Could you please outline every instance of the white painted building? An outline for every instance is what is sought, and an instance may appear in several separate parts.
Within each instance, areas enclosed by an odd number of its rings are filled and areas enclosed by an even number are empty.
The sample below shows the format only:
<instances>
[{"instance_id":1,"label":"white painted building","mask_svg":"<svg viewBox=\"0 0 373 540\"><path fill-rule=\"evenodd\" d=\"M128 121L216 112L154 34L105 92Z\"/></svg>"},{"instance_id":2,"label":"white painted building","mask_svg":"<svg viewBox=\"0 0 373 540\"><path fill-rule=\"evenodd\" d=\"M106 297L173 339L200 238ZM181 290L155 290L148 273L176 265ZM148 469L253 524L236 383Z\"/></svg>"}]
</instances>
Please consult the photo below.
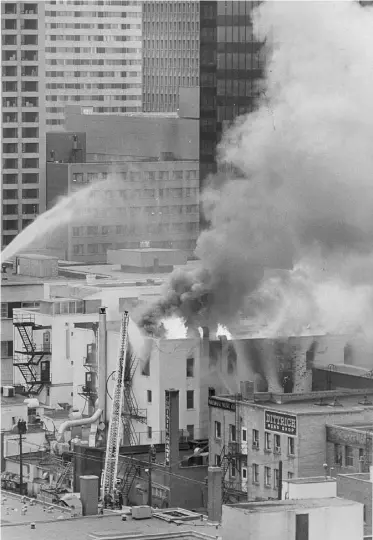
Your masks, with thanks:
<instances>
[{"instance_id":1,"label":"white painted building","mask_svg":"<svg viewBox=\"0 0 373 540\"><path fill-rule=\"evenodd\" d=\"M292 538L314 540L324 539L331 540L363 540L363 505L359 503L334 497L335 498L299 499L251 503L243 503L235 505L223 506L222 523L222 537L238 540L288 540Z\"/></svg>"}]
</instances>

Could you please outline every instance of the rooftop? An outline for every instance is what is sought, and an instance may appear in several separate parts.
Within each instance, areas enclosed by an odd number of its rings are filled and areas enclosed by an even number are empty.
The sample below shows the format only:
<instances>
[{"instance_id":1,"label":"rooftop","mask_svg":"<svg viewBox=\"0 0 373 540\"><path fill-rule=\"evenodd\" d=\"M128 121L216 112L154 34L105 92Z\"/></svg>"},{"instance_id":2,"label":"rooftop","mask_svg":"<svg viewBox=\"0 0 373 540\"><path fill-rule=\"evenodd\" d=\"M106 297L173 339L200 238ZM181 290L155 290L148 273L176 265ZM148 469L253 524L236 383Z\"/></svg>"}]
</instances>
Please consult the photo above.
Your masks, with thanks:
<instances>
[{"instance_id":1,"label":"rooftop","mask_svg":"<svg viewBox=\"0 0 373 540\"><path fill-rule=\"evenodd\" d=\"M327 415L368 410L373 422L373 405L364 403L365 396L373 396L373 389L347 389L349 390L312 392L304 394L295 394L271 393L267 392L255 393L253 401L245 400L238 401L241 404L251 408L272 410L302 415L318 414ZM221 399L233 403L237 403L234 396L227 396L219 397L217 396L213 399Z\"/></svg>"},{"instance_id":2,"label":"rooftop","mask_svg":"<svg viewBox=\"0 0 373 540\"><path fill-rule=\"evenodd\" d=\"M327 498L293 499L269 501L260 502L242 503L227 505L230 507L245 511L245 513L268 512L279 512L293 510L296 508L300 508L304 509L325 507L339 507L352 506L358 504L354 501L336 497Z\"/></svg>"},{"instance_id":3,"label":"rooftop","mask_svg":"<svg viewBox=\"0 0 373 540\"><path fill-rule=\"evenodd\" d=\"M40 504L29 508L26 515L22 516L20 512L22 505L19 498L12 494L6 494L7 500L2 508L9 511L3 511L2 528L2 540L28 540L35 534L39 540L71 540L71 538L88 539L97 538L116 538L125 536L127 539L156 534L169 535L186 540L198 536L206 539L211 538L215 539L219 533L215 526L209 524L205 521L198 520L188 521L183 524L178 524L155 518L140 520L133 520L129 515L124 523L121 519L121 514L112 512L102 516L79 517L71 518L64 512L56 507L50 513L46 510L50 505L44 506ZM35 531L30 530L30 522L35 522Z\"/></svg>"},{"instance_id":4,"label":"rooftop","mask_svg":"<svg viewBox=\"0 0 373 540\"><path fill-rule=\"evenodd\" d=\"M311 477L299 478L287 479L286 482L293 484L306 484L330 482L334 482L337 480L334 478L322 476L318 476L316 477Z\"/></svg>"},{"instance_id":5,"label":"rooftop","mask_svg":"<svg viewBox=\"0 0 373 540\"><path fill-rule=\"evenodd\" d=\"M25 396L17 395L17 394L12 397L6 397L3 395L1 395L1 406L8 406L6 407L13 406L21 406L21 405L25 406L27 405L24 401L26 400Z\"/></svg>"}]
</instances>

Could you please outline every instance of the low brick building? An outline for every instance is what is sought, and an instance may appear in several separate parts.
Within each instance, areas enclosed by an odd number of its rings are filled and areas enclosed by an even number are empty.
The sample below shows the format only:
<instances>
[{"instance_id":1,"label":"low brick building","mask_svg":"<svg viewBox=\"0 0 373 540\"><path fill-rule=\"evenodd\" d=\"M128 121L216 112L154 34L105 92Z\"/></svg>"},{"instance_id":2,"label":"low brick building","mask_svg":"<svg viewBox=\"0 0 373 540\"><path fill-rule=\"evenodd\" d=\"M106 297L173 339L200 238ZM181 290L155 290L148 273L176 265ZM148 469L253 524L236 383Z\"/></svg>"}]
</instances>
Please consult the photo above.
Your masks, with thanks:
<instances>
[{"instance_id":1,"label":"low brick building","mask_svg":"<svg viewBox=\"0 0 373 540\"><path fill-rule=\"evenodd\" d=\"M368 390L310 392L299 394L267 393L244 393L236 398L232 397L210 397L210 434L209 439L210 465L222 465L225 485L234 490L246 493L249 500L277 498L282 464L282 478L305 477L325 474L325 463L328 471L335 466L328 439L332 426L354 426L364 423L368 426L373 420L373 408L369 404L373 396L373 392ZM366 450L365 440L361 440L355 451L361 456ZM359 463L353 460L349 466L349 472L359 472Z\"/></svg>"},{"instance_id":2,"label":"low brick building","mask_svg":"<svg viewBox=\"0 0 373 540\"><path fill-rule=\"evenodd\" d=\"M339 474L337 477L337 496L343 498L361 503L364 505L364 530L366 535L372 534L372 496L373 488L371 479L369 473L354 473L350 474Z\"/></svg>"}]
</instances>

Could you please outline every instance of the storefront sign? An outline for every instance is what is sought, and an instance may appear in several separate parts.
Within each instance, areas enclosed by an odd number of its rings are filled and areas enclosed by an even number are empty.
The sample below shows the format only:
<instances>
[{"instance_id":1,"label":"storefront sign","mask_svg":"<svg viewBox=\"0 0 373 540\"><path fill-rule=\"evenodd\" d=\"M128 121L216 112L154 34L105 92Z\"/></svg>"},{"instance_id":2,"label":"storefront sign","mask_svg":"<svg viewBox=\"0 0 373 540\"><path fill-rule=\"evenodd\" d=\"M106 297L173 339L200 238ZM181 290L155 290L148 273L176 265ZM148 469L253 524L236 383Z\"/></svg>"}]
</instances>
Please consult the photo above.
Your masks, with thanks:
<instances>
[{"instance_id":1,"label":"storefront sign","mask_svg":"<svg viewBox=\"0 0 373 540\"><path fill-rule=\"evenodd\" d=\"M270 411L265 411L265 430L270 431L281 433L284 433L295 436L297 433L296 416L287 414Z\"/></svg>"},{"instance_id":2,"label":"storefront sign","mask_svg":"<svg viewBox=\"0 0 373 540\"><path fill-rule=\"evenodd\" d=\"M227 410L235 412L236 408L236 404L232 402L220 400L213 397L209 397L208 400L208 406L226 410Z\"/></svg>"},{"instance_id":3,"label":"storefront sign","mask_svg":"<svg viewBox=\"0 0 373 540\"><path fill-rule=\"evenodd\" d=\"M170 464L170 394L167 390L165 393L165 466L169 466Z\"/></svg>"}]
</instances>

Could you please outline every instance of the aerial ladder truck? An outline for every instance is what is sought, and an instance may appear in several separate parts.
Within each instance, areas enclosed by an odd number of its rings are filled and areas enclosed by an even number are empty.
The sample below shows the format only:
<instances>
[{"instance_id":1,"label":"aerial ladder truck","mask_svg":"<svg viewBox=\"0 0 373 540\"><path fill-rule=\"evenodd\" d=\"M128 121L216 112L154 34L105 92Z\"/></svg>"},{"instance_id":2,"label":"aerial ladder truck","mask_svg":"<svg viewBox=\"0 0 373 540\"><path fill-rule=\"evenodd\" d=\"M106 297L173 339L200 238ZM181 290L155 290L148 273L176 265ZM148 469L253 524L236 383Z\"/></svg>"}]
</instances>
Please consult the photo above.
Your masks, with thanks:
<instances>
[{"instance_id":1,"label":"aerial ladder truck","mask_svg":"<svg viewBox=\"0 0 373 540\"><path fill-rule=\"evenodd\" d=\"M121 416L123 404L124 388L125 380L124 382L126 356L128 345L128 334L129 316L128 312L124 312L122 316L119 341L119 348L116 367L114 390L112 402L112 408L107 439L105 462L102 479L101 490L101 500L104 502L108 496L114 501L114 494L117 478L120 440Z\"/></svg>"}]
</instances>

